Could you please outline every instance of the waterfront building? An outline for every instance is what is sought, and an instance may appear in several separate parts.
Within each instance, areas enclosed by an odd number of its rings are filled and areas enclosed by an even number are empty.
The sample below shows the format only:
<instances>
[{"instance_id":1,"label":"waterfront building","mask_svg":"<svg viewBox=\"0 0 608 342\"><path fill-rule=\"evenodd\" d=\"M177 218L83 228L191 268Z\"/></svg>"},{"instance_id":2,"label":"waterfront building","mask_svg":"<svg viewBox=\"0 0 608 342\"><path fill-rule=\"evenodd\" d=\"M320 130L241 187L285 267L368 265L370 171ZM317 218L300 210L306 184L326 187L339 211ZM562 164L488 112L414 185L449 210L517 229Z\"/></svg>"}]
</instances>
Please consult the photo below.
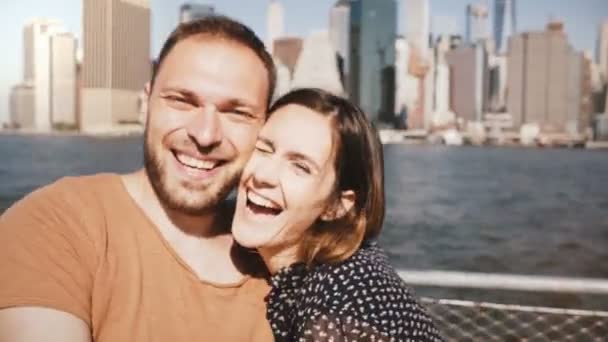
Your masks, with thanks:
<instances>
[{"instance_id":1,"label":"waterfront building","mask_svg":"<svg viewBox=\"0 0 608 342\"><path fill-rule=\"evenodd\" d=\"M215 10L214 6L205 4L189 3L185 3L180 7L180 11L179 22L182 23L188 22L194 20L203 18L207 16L215 14Z\"/></svg>"},{"instance_id":2,"label":"waterfront building","mask_svg":"<svg viewBox=\"0 0 608 342\"><path fill-rule=\"evenodd\" d=\"M450 107L450 67L447 58L447 53L452 50L459 48L462 42L461 37L456 35L442 34L437 39L434 49L435 63L433 79L435 86L435 90L433 94L433 105L432 126L445 126L455 117Z\"/></svg>"},{"instance_id":3,"label":"waterfront building","mask_svg":"<svg viewBox=\"0 0 608 342\"><path fill-rule=\"evenodd\" d=\"M466 29L465 38L466 42L470 44L485 40L489 38L489 26L488 17L489 11L486 5L479 3L477 4L468 4L466 11Z\"/></svg>"},{"instance_id":4,"label":"waterfront building","mask_svg":"<svg viewBox=\"0 0 608 342\"><path fill-rule=\"evenodd\" d=\"M348 60L349 42L350 0L338 0L334 5L330 11L329 28L330 39L333 47L336 52L339 72L343 87L345 87L347 83L349 65Z\"/></svg>"},{"instance_id":5,"label":"waterfront building","mask_svg":"<svg viewBox=\"0 0 608 342\"><path fill-rule=\"evenodd\" d=\"M431 32L430 34L430 5L429 0L403 0L403 9L405 12L405 31L403 34L410 44L411 47L416 50L419 55L423 59L427 57L429 53Z\"/></svg>"},{"instance_id":6,"label":"waterfront building","mask_svg":"<svg viewBox=\"0 0 608 342\"><path fill-rule=\"evenodd\" d=\"M63 30L62 24L58 21L49 19L36 19L25 25L23 35L24 60L23 69L23 83L33 86L34 119L32 128L41 131L47 131L51 130L51 93L51 47L50 40L52 35Z\"/></svg>"},{"instance_id":7,"label":"waterfront building","mask_svg":"<svg viewBox=\"0 0 608 342\"><path fill-rule=\"evenodd\" d=\"M266 47L268 51L274 51L273 44L276 39L284 36L284 9L282 4L277 0L270 0L267 15L267 26Z\"/></svg>"},{"instance_id":8,"label":"waterfront building","mask_svg":"<svg viewBox=\"0 0 608 342\"><path fill-rule=\"evenodd\" d=\"M604 82L608 82L608 19L603 22L600 25L598 37L596 50L597 58L597 63L599 64L600 68L604 81Z\"/></svg>"},{"instance_id":9,"label":"waterfront building","mask_svg":"<svg viewBox=\"0 0 608 342\"><path fill-rule=\"evenodd\" d=\"M14 86L11 88L9 101L10 111L10 124L12 127L28 129L32 130L36 128L35 115L35 93L33 84L27 84L23 83Z\"/></svg>"},{"instance_id":10,"label":"waterfront building","mask_svg":"<svg viewBox=\"0 0 608 342\"><path fill-rule=\"evenodd\" d=\"M583 54L574 50L569 44L561 22L550 22L545 31L528 32L514 36L510 39L510 47L508 55L508 97L507 106L516 127L525 124L534 124L539 126L541 132L584 132L590 124L584 104L590 90L591 77L589 69L584 62ZM540 68L540 64L547 67Z\"/></svg>"},{"instance_id":11,"label":"waterfront building","mask_svg":"<svg viewBox=\"0 0 608 342\"><path fill-rule=\"evenodd\" d=\"M54 129L59 127L75 129L77 124L76 99L77 90L76 59L76 39L72 33L56 33L50 37L50 118Z\"/></svg>"},{"instance_id":12,"label":"waterfront building","mask_svg":"<svg viewBox=\"0 0 608 342\"><path fill-rule=\"evenodd\" d=\"M431 36L430 29L430 0L404 0L403 5L405 22L403 34L409 43L410 49L410 73L419 79L416 93L417 97L414 108L408 111L408 116L407 123L408 129L419 130L428 128L432 113L434 80L433 75L433 61L434 57L431 52L430 45Z\"/></svg>"},{"instance_id":13,"label":"waterfront building","mask_svg":"<svg viewBox=\"0 0 608 342\"><path fill-rule=\"evenodd\" d=\"M273 96L273 102L280 97L288 92L292 89L292 73L286 65L282 63L282 61L275 57L273 57L273 61L275 66L276 74L276 83L275 90Z\"/></svg>"},{"instance_id":14,"label":"waterfront building","mask_svg":"<svg viewBox=\"0 0 608 342\"><path fill-rule=\"evenodd\" d=\"M100 131L109 129L114 125L124 123L135 123L139 121L138 98L141 91L150 78L151 70L149 59L150 53L150 7L149 0L83 0L83 39L84 47L83 54L82 77L83 86L81 99L82 105L81 129L85 131Z\"/></svg>"},{"instance_id":15,"label":"waterfront building","mask_svg":"<svg viewBox=\"0 0 608 342\"><path fill-rule=\"evenodd\" d=\"M414 75L410 74L410 64L411 50L409 42L403 37L398 37L395 43L396 58L395 65L395 78L396 82L395 91L395 103L394 112L398 114L397 121L397 128L407 128L407 121L409 113L415 109L418 96L418 80Z\"/></svg>"},{"instance_id":16,"label":"waterfront building","mask_svg":"<svg viewBox=\"0 0 608 342\"><path fill-rule=\"evenodd\" d=\"M349 80L349 94L351 99L364 110L371 120L390 122L394 121L395 57L395 42L397 30L397 3L393 0L355 0L351 2L349 61L350 65Z\"/></svg>"},{"instance_id":17,"label":"waterfront building","mask_svg":"<svg viewBox=\"0 0 608 342\"><path fill-rule=\"evenodd\" d=\"M516 0L494 0L494 40L497 53L505 54L508 48L508 39L517 32L516 9Z\"/></svg>"},{"instance_id":18,"label":"waterfront building","mask_svg":"<svg viewBox=\"0 0 608 342\"><path fill-rule=\"evenodd\" d=\"M488 99L488 95L487 91L489 82L488 55L486 48L483 44L476 44L473 46L466 46L446 52L446 59L450 69L450 107L457 117L466 123L483 121L483 117L487 107Z\"/></svg>"},{"instance_id":19,"label":"waterfront building","mask_svg":"<svg viewBox=\"0 0 608 342\"><path fill-rule=\"evenodd\" d=\"M327 31L318 31L310 34L305 40L303 44L302 51L298 59L294 69L293 79L291 83L292 88L314 87L323 89L338 95L343 95L344 93L336 61L336 53L331 44Z\"/></svg>"},{"instance_id":20,"label":"waterfront building","mask_svg":"<svg viewBox=\"0 0 608 342\"><path fill-rule=\"evenodd\" d=\"M272 54L274 58L278 59L281 63L283 65L288 68L289 73L291 78L295 69L296 64L299 58L302 51L303 43L303 39L296 37L283 37L275 40Z\"/></svg>"}]
</instances>

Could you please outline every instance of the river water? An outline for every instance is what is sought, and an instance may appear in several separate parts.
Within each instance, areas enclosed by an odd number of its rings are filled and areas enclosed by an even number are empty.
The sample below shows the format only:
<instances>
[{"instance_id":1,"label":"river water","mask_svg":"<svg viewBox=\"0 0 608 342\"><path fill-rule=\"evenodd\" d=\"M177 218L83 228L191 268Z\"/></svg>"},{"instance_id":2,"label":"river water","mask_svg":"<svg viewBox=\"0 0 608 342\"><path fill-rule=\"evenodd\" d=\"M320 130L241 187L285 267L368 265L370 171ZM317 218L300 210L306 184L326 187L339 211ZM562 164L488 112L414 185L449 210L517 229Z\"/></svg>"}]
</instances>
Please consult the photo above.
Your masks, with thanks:
<instances>
[{"instance_id":1,"label":"river water","mask_svg":"<svg viewBox=\"0 0 608 342\"><path fill-rule=\"evenodd\" d=\"M387 214L381 240L395 266L402 268L489 272L580 277L608 278L608 152L602 151L551 149L495 148L394 145L385 145ZM0 135L0 213L29 191L67 175L84 175L103 171L126 172L142 166L142 137L97 138L78 136L32 136ZM562 295L560 304L578 306L578 300Z\"/></svg>"}]
</instances>

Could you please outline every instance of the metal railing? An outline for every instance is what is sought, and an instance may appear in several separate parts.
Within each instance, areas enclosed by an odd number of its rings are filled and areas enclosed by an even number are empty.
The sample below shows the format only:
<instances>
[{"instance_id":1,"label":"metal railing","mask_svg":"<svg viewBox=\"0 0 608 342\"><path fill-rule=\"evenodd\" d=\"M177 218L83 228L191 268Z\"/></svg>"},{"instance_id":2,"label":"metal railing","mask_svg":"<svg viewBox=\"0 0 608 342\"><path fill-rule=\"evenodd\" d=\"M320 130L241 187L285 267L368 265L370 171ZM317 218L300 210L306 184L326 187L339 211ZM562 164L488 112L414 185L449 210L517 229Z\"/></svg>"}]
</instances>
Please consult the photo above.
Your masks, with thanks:
<instances>
[{"instance_id":1,"label":"metal railing","mask_svg":"<svg viewBox=\"0 0 608 342\"><path fill-rule=\"evenodd\" d=\"M434 320L446 340L451 341L608 341L608 310L586 310L536 306L505 304L455 299L439 299L424 297L420 300ZM596 279L512 275L479 273L437 271L399 270L399 275L411 286L422 286L492 290L523 291L538 293L566 293L602 295L608 295L608 280Z\"/></svg>"}]
</instances>

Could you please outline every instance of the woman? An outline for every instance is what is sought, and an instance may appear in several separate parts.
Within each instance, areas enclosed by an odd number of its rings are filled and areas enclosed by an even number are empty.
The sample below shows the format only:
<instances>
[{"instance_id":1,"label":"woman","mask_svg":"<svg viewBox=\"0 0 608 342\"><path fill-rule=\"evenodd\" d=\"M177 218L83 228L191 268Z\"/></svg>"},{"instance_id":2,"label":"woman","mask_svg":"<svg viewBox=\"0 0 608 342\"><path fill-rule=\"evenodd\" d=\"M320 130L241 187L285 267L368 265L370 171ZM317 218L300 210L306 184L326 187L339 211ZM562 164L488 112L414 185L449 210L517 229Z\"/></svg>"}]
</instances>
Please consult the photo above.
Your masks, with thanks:
<instances>
[{"instance_id":1,"label":"woman","mask_svg":"<svg viewBox=\"0 0 608 342\"><path fill-rule=\"evenodd\" d=\"M273 103L268 121L261 131L251 158L244 170L239 187L236 210L233 222L233 234L236 241L245 247L257 249L270 272L272 288L268 296L267 315L277 341L439 341L440 337L431 320L410 294L403 282L389 264L385 255L373 241L380 232L384 215L383 165L381 144L375 132L361 111L346 100L317 89L300 89L289 93Z\"/></svg>"}]
</instances>

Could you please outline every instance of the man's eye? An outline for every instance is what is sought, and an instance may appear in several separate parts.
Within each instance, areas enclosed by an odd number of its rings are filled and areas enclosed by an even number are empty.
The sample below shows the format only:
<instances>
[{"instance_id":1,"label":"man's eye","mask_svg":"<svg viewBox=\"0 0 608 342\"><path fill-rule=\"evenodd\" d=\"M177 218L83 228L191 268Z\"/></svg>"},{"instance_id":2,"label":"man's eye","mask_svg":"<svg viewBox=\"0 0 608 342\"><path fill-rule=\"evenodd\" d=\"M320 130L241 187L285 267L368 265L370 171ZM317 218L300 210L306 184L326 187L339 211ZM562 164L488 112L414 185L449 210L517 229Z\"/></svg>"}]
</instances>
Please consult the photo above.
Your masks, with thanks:
<instances>
[{"instance_id":1,"label":"man's eye","mask_svg":"<svg viewBox=\"0 0 608 342\"><path fill-rule=\"evenodd\" d=\"M164 97L166 98L165 99L170 101L179 102L186 102L186 99L182 97L173 95L168 95Z\"/></svg>"},{"instance_id":2,"label":"man's eye","mask_svg":"<svg viewBox=\"0 0 608 342\"><path fill-rule=\"evenodd\" d=\"M269 149L270 148L264 146L260 146L256 145L255 148L256 151L266 154L269 154L273 152Z\"/></svg>"},{"instance_id":3,"label":"man's eye","mask_svg":"<svg viewBox=\"0 0 608 342\"><path fill-rule=\"evenodd\" d=\"M229 111L240 116L244 116L246 117L253 118L256 116L251 112L246 110L238 109L233 109Z\"/></svg>"}]
</instances>

